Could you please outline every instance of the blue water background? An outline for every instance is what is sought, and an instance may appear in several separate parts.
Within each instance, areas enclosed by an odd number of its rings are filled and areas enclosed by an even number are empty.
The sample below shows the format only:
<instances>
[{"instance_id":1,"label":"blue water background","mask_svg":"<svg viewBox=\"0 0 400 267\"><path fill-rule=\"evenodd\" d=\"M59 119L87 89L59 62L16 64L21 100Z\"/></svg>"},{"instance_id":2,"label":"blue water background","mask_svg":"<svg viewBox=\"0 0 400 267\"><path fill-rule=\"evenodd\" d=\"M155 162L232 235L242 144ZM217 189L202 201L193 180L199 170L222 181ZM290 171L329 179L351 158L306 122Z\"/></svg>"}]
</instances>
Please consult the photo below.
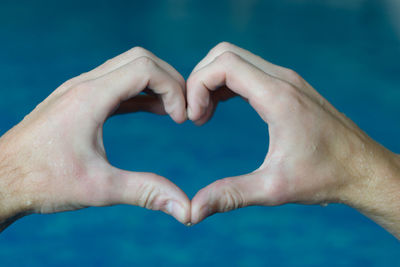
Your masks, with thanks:
<instances>
[{"instance_id":1,"label":"blue water background","mask_svg":"<svg viewBox=\"0 0 400 267\"><path fill-rule=\"evenodd\" d=\"M219 41L229 41L256 53L274 63L295 69L335 106L352 119L373 138L395 152L400 153L400 42L399 11L390 5L397 1L351 0L294 0L264 1L260 0L144 1L16 1L0 0L0 134L4 133L19 121L65 80L92 69L108 59L134 46L143 46L171 64L186 77L198 61ZM387 232L354 210L343 205L331 205L327 207L287 205L280 207L252 207L225 214L218 214L191 228L186 228L162 213L129 206L94 208L62 214L29 216L17 222L0 235L0 266L400 266L400 244ZM111 163L121 168L140 171L152 171L169 178L184 190L190 198L201 188L219 178L246 173L258 167L263 160L268 147L267 126L243 100L235 99L220 105L212 121L199 128L188 122L182 125L175 125L170 118L142 113L116 117L107 122L104 131L105 146Z\"/></svg>"}]
</instances>

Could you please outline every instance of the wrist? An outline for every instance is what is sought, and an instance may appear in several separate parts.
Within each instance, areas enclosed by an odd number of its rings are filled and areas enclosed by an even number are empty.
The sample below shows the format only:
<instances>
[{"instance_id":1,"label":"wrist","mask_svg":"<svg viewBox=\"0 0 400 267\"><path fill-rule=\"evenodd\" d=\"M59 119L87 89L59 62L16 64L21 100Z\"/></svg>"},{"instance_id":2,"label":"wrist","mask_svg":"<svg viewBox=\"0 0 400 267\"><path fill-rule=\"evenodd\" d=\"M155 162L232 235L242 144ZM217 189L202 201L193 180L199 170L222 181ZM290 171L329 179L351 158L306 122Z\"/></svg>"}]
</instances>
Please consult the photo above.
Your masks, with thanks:
<instances>
[{"instance_id":1,"label":"wrist","mask_svg":"<svg viewBox=\"0 0 400 267\"><path fill-rule=\"evenodd\" d=\"M17 219L22 217L30 213L29 205L23 201L22 184L25 175L22 169L22 164L18 164L17 156L15 151L16 147L10 144L4 135L0 140L0 232ZM10 151L10 147L15 148Z\"/></svg>"},{"instance_id":2,"label":"wrist","mask_svg":"<svg viewBox=\"0 0 400 267\"><path fill-rule=\"evenodd\" d=\"M354 154L355 160L350 160L348 169L352 171L345 185L340 193L340 201L348 205L365 209L368 207L374 206L374 199L378 197L381 198L385 196L395 196L396 189L400 187L400 159L399 155L393 153L378 145L379 147L368 150L364 150L360 153Z\"/></svg>"},{"instance_id":3,"label":"wrist","mask_svg":"<svg viewBox=\"0 0 400 267\"><path fill-rule=\"evenodd\" d=\"M379 224L398 237L400 232L400 156L393 153L380 145L373 142L373 144L365 145L370 149L364 149L355 155L355 160L350 162L351 166L348 168L353 170L349 183L344 187L340 195L339 201L356 209Z\"/></svg>"}]
</instances>

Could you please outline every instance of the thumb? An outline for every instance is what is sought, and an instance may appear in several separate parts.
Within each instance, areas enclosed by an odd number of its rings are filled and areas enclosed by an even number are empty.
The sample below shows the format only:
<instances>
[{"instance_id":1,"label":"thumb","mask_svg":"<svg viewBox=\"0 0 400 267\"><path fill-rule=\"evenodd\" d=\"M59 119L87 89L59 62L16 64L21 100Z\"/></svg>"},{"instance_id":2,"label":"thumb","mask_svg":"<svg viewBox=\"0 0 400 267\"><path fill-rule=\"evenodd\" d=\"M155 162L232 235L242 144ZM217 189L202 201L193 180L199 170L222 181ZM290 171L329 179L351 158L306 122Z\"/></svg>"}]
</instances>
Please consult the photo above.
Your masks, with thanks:
<instances>
[{"instance_id":1,"label":"thumb","mask_svg":"<svg viewBox=\"0 0 400 267\"><path fill-rule=\"evenodd\" d=\"M190 201L184 192L173 183L165 178L152 173L134 172L119 170L111 183L111 190L109 202L110 205L119 204L128 204L142 207L153 210L160 210L172 216L177 220L184 224L188 224L190 221Z\"/></svg>"},{"instance_id":2,"label":"thumb","mask_svg":"<svg viewBox=\"0 0 400 267\"><path fill-rule=\"evenodd\" d=\"M192 200L191 211L191 221L193 224L197 224L206 218L216 213L225 212L252 205L257 205L261 204L264 197L263 180L260 173L256 172L236 177L231 177L218 180L199 191Z\"/></svg>"}]
</instances>

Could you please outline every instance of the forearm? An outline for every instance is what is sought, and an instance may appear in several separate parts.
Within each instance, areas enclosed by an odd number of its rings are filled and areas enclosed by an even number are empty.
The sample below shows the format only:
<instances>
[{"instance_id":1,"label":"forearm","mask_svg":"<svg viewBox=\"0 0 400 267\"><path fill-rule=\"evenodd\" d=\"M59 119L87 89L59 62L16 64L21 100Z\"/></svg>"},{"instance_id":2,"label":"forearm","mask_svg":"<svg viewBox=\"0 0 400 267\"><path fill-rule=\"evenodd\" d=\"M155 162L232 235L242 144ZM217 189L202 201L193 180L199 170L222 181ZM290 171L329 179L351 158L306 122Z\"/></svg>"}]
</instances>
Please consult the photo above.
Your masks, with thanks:
<instances>
[{"instance_id":1,"label":"forearm","mask_svg":"<svg viewBox=\"0 0 400 267\"><path fill-rule=\"evenodd\" d=\"M345 193L342 199L344 203L356 209L383 227L399 239L400 239L400 156L393 153L378 145L369 150L363 150L361 155L355 159L358 163L357 171L357 175L354 182L344 191ZM357 164L355 161L353 164Z\"/></svg>"}]
</instances>

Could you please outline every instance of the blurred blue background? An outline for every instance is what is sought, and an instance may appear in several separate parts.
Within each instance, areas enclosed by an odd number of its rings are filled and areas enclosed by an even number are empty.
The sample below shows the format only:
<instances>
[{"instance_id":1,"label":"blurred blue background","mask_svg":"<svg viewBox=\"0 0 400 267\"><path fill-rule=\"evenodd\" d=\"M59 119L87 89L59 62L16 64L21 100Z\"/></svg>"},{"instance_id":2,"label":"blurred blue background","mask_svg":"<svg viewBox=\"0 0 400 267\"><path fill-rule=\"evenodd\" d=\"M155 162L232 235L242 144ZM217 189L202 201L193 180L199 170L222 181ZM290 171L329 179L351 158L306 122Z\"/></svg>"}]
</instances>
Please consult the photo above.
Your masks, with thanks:
<instances>
[{"instance_id":1,"label":"blurred blue background","mask_svg":"<svg viewBox=\"0 0 400 267\"><path fill-rule=\"evenodd\" d=\"M398 0L280 0L273 1L251 0L191 1L179 0L157 1L43 1L16 1L0 0L0 135L18 122L59 85L66 80L94 68L106 60L134 46L143 46L171 64L186 77L199 60L219 41L231 41L277 64L295 69L325 97L375 139L395 152L400 153L400 66L400 6ZM331 205L327 207L287 205L280 207L253 207L214 216L192 228L186 228L164 214L130 206L119 206L108 208L92 208L76 212L42 216L34 215L21 219L0 235L0 266L9 266L272 266L400 266L400 244L395 238L356 211L341 205ZM267 127L250 107L239 98L220 105L212 121L199 128L188 122L182 125L175 125L170 118L141 113L112 118L105 126L104 140L110 161L116 166L130 170L151 171L168 177L185 191L191 199L200 188L219 178L246 173L258 167L263 160L268 147Z\"/></svg>"}]
</instances>

